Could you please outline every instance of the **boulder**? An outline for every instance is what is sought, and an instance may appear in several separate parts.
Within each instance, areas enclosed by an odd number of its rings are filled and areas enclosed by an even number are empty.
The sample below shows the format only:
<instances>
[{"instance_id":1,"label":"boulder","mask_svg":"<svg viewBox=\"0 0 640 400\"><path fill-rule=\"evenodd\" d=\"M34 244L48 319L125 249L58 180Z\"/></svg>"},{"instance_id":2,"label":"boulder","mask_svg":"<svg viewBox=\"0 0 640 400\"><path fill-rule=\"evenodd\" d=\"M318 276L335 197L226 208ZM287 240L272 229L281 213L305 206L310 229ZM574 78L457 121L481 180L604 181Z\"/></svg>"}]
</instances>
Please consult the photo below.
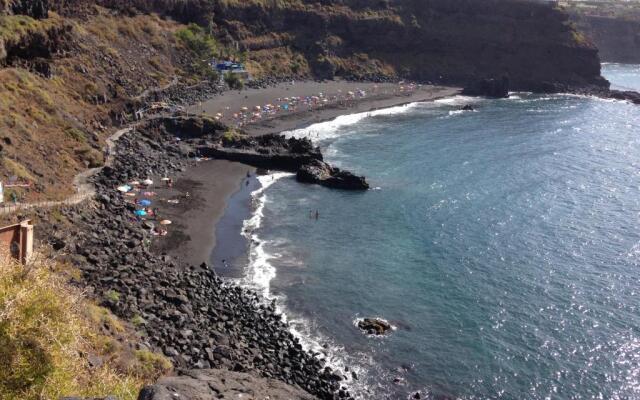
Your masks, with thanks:
<instances>
[{"instance_id":1,"label":"boulder","mask_svg":"<svg viewBox=\"0 0 640 400\"><path fill-rule=\"evenodd\" d=\"M366 190L370 188L364 176L357 176L347 171L343 171L319 160L314 160L302 166L297 172L296 178L299 182L319 184L327 187L348 190Z\"/></svg>"},{"instance_id":2,"label":"boulder","mask_svg":"<svg viewBox=\"0 0 640 400\"><path fill-rule=\"evenodd\" d=\"M365 318L358 322L358 327L369 334L382 335L384 334L392 328L390 324L386 321L382 319L378 318Z\"/></svg>"},{"instance_id":3,"label":"boulder","mask_svg":"<svg viewBox=\"0 0 640 400\"><path fill-rule=\"evenodd\" d=\"M222 398L226 399L255 398L278 400L316 400L317 398L298 388L286 384L280 381L258 377L247 373L230 371L222 369L189 370L182 375L162 378L154 385L143 388L139 394L138 400L164 400L187 399L215 399Z\"/></svg>"},{"instance_id":4,"label":"boulder","mask_svg":"<svg viewBox=\"0 0 640 400\"><path fill-rule=\"evenodd\" d=\"M499 79L483 79L472 83L466 86L463 91L463 95L474 96L479 96L493 98L507 98L509 90L509 80L506 76Z\"/></svg>"},{"instance_id":5,"label":"boulder","mask_svg":"<svg viewBox=\"0 0 640 400\"><path fill-rule=\"evenodd\" d=\"M461 109L461 111L475 111L475 109L472 105L468 104L464 106Z\"/></svg>"}]
</instances>

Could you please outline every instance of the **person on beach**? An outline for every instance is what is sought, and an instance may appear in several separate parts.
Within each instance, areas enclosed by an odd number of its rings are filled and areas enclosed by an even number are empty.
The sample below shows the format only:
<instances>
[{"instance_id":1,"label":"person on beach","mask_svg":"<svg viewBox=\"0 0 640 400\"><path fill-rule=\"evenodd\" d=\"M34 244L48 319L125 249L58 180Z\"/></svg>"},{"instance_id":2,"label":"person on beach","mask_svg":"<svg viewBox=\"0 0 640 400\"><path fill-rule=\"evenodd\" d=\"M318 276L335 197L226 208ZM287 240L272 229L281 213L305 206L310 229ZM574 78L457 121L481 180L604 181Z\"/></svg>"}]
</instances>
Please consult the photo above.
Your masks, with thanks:
<instances>
[{"instance_id":1,"label":"person on beach","mask_svg":"<svg viewBox=\"0 0 640 400\"><path fill-rule=\"evenodd\" d=\"M319 212L317 209L315 212L315 220L317 221L319 218Z\"/></svg>"}]
</instances>

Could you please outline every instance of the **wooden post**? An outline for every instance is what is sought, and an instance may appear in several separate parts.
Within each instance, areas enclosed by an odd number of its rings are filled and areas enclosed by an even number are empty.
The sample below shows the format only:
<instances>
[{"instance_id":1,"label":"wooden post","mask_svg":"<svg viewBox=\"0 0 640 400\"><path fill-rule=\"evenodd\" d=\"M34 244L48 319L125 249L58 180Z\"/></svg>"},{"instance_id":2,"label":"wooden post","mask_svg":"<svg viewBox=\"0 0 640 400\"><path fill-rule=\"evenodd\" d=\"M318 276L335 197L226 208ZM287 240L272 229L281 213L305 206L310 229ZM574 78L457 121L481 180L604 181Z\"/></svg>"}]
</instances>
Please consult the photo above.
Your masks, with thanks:
<instances>
[{"instance_id":1,"label":"wooden post","mask_svg":"<svg viewBox=\"0 0 640 400\"><path fill-rule=\"evenodd\" d=\"M20 247L21 251L20 258L20 262L25 265L31 258L33 251L33 231L34 227L30 220L26 220L20 223Z\"/></svg>"}]
</instances>

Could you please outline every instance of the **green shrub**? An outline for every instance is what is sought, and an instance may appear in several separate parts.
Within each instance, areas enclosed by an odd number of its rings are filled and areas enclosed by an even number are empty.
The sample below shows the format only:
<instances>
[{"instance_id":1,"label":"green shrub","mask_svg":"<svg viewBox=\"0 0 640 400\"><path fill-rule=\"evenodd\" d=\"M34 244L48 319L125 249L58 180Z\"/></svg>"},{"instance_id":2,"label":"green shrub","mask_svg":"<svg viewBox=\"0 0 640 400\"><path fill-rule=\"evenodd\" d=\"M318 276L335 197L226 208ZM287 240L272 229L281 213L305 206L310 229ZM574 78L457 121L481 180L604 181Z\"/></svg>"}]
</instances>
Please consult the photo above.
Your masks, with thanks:
<instances>
[{"instance_id":1,"label":"green shrub","mask_svg":"<svg viewBox=\"0 0 640 400\"><path fill-rule=\"evenodd\" d=\"M138 327L144 324L145 322L145 321L140 315L136 315L131 319L131 323L135 326Z\"/></svg>"},{"instance_id":2,"label":"green shrub","mask_svg":"<svg viewBox=\"0 0 640 400\"><path fill-rule=\"evenodd\" d=\"M105 295L107 299L112 301L114 302L118 302L120 299L120 295L117 291L113 290L109 290Z\"/></svg>"},{"instance_id":3,"label":"green shrub","mask_svg":"<svg viewBox=\"0 0 640 400\"><path fill-rule=\"evenodd\" d=\"M197 58L211 58L216 54L217 46L214 38L206 32L203 28L196 24L192 23L187 26L187 27L177 31L176 36Z\"/></svg>"},{"instance_id":4,"label":"green shrub","mask_svg":"<svg viewBox=\"0 0 640 400\"><path fill-rule=\"evenodd\" d=\"M244 83L243 81L238 75L231 72L227 72L224 76L224 80L231 89L235 89L240 90L244 88Z\"/></svg>"},{"instance_id":5,"label":"green shrub","mask_svg":"<svg viewBox=\"0 0 640 400\"><path fill-rule=\"evenodd\" d=\"M229 129L223 134L222 138L222 142L226 145L235 143L240 137L240 133L237 130L233 129Z\"/></svg>"}]
</instances>

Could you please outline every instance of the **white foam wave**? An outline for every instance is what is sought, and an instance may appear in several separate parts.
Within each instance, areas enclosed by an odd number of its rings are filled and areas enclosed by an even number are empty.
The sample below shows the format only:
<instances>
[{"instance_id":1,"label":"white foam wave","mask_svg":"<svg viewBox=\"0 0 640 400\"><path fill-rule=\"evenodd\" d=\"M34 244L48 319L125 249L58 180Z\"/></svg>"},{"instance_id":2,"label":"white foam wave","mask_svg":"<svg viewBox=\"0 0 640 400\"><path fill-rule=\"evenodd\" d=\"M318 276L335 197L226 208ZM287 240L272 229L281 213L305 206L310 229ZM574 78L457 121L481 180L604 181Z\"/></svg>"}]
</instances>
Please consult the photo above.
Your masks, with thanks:
<instances>
[{"instance_id":1,"label":"white foam wave","mask_svg":"<svg viewBox=\"0 0 640 400\"><path fill-rule=\"evenodd\" d=\"M276 274L275 268L268 261L273 257L267 253L264 248L264 244L257 235L256 231L262 226L264 206L267 200L265 190L279 180L283 178L290 177L294 175L290 173L276 173L268 175L258 176L261 187L251 193L254 210L252 216L243 222L242 235L249 241L249 267L240 282L244 286L249 287L262 295L266 299L271 300L270 289L270 283Z\"/></svg>"},{"instance_id":2,"label":"white foam wave","mask_svg":"<svg viewBox=\"0 0 640 400\"><path fill-rule=\"evenodd\" d=\"M340 133L340 129L344 127L356 124L364 119L377 116L401 114L408 112L417 106L420 103L409 103L409 104L387 108L365 112L338 116L334 119L329 121L317 123L305 128L289 131L281 132L285 137L308 138L314 140L324 140L337 137Z\"/></svg>"},{"instance_id":3,"label":"white foam wave","mask_svg":"<svg viewBox=\"0 0 640 400\"><path fill-rule=\"evenodd\" d=\"M264 207L268 200L265 190L282 178L291 178L295 174L287 173L276 173L258 177L261 187L251 193L254 210L252 216L243 222L242 234L249 242L249 263L244 277L239 280L239 284L260 294L265 302L275 301L276 307L276 312L282 315L283 321L287 322L293 335L298 338L304 349L316 355L335 371L344 375L348 378L347 383L354 394L366 391L366 385L363 379L366 373L365 369L347 358L343 347L339 346L329 338L320 336L315 328L305 318L293 318L286 313L284 296L275 296L271 291L271 281L276 277L276 270L272 262L282 256L276 253L270 254L264 246L271 244L259 237L258 230L262 226L264 215ZM359 376L360 381L353 380L350 373L346 373L347 367ZM373 359L364 360L364 364L373 364Z\"/></svg>"},{"instance_id":4,"label":"white foam wave","mask_svg":"<svg viewBox=\"0 0 640 400\"><path fill-rule=\"evenodd\" d=\"M465 96L461 95L453 96L435 100L434 103L436 104L443 105L456 106L463 105L471 103L476 103L482 101L482 99L478 97Z\"/></svg>"}]
</instances>

